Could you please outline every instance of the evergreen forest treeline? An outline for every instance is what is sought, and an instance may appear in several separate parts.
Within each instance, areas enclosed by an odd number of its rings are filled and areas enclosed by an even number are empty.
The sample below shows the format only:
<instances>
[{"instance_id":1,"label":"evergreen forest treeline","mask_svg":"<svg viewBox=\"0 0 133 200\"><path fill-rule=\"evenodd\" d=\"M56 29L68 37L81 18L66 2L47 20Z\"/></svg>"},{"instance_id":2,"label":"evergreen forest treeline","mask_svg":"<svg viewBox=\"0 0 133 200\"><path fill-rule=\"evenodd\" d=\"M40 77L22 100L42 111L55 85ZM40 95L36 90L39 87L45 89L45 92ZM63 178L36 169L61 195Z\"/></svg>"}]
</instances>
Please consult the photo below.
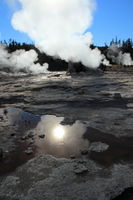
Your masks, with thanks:
<instances>
[{"instance_id":1,"label":"evergreen forest treeline","mask_svg":"<svg viewBox=\"0 0 133 200\"><path fill-rule=\"evenodd\" d=\"M26 51L28 51L32 49L36 51L38 55L38 61L35 61L43 65L44 63L48 63L49 65L49 66L48 70L53 71L66 71L68 68L68 64L67 62L60 59L61 58L57 58L50 56L46 55L46 54L41 52L38 48L36 48L34 44L29 44L17 42L14 40L10 39L8 42L6 41L5 40L0 42L1 44L5 44L6 46L7 51L10 53L14 52L14 51L23 49ZM96 47L100 50L102 54L104 54L107 59L107 52L110 46L115 45L119 48L122 53L130 53L132 60L133 58L133 43L132 39L128 38L127 40L118 40L117 37L114 40L113 38L109 45L106 44L103 46L98 47L92 44L90 47L92 49L96 48ZM74 64L78 72L79 71L84 71L85 69L85 67L80 63L76 63ZM111 62L113 61L110 60L110 64L116 64Z\"/></svg>"}]
</instances>

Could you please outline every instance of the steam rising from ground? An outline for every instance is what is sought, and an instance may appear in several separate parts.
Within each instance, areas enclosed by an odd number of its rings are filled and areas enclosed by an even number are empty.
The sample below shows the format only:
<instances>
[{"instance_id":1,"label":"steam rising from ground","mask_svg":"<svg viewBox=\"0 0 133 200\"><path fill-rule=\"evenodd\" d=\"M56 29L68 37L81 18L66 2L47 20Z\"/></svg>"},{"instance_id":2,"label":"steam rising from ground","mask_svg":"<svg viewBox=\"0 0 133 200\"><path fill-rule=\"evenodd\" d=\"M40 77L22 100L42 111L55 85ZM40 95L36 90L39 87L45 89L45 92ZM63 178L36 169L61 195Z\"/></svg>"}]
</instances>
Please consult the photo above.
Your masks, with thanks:
<instances>
[{"instance_id":1,"label":"steam rising from ground","mask_svg":"<svg viewBox=\"0 0 133 200\"><path fill-rule=\"evenodd\" d=\"M92 34L85 31L91 26L92 20L92 15L95 8L95 0L34 0L19 0L22 6L22 9L14 14L12 20L12 24L15 29L23 32L27 33L30 38L35 41L36 45L43 51L47 54L52 56L59 57L66 61L80 62L84 65L88 67L96 68L99 66L102 59L102 55L98 49L91 50L89 47L92 42Z\"/></svg>"},{"instance_id":2,"label":"steam rising from ground","mask_svg":"<svg viewBox=\"0 0 133 200\"><path fill-rule=\"evenodd\" d=\"M115 63L119 65L124 65L128 66L133 65L133 61L131 57L130 53L124 53L120 50L116 44L114 44L108 48L107 57L107 58L111 59L113 63Z\"/></svg>"},{"instance_id":3,"label":"steam rising from ground","mask_svg":"<svg viewBox=\"0 0 133 200\"><path fill-rule=\"evenodd\" d=\"M35 63L38 59L38 57L37 53L33 50L25 51L24 49L20 50L16 50L16 51L12 53L8 53L8 51L6 49L6 45L2 45L1 43L0 48L0 69L8 68L9 70L17 72L22 71L34 73L34 74L43 73L47 72L48 65L46 62L42 67L39 63L35 64Z\"/></svg>"}]
</instances>

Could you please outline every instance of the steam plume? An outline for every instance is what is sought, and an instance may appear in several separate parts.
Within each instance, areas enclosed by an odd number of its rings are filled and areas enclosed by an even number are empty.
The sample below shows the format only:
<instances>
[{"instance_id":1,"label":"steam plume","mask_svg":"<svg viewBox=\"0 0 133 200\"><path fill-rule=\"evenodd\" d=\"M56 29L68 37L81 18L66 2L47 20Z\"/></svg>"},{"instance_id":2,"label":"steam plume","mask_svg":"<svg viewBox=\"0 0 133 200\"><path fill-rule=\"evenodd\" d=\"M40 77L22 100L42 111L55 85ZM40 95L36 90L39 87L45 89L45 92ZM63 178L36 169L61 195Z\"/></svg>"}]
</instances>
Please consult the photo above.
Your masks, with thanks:
<instances>
[{"instance_id":1,"label":"steam plume","mask_svg":"<svg viewBox=\"0 0 133 200\"><path fill-rule=\"evenodd\" d=\"M107 56L107 58L111 59L112 62L117 64L120 65L124 65L128 66L133 65L133 61L131 57L130 53L124 53L120 50L116 44L112 44L108 49Z\"/></svg>"},{"instance_id":2,"label":"steam plume","mask_svg":"<svg viewBox=\"0 0 133 200\"><path fill-rule=\"evenodd\" d=\"M35 0L19 0L22 6L21 10L13 14L12 23L13 27L17 30L27 33L30 38L35 41L36 45L43 51L47 54L53 56L59 57L66 61L81 62L84 66L90 67L97 68L102 60L102 55L98 49L91 50L89 47L92 42L92 34L85 31L91 26L92 20L92 15L95 8L96 7L95 0Z\"/></svg>"},{"instance_id":3,"label":"steam plume","mask_svg":"<svg viewBox=\"0 0 133 200\"><path fill-rule=\"evenodd\" d=\"M38 63L36 64L33 62L37 61L38 57L37 53L33 50L26 51L22 49L23 50L16 50L16 51L12 53L8 53L6 49L6 45L2 45L1 43L0 48L0 69L8 68L11 71L17 72L22 71L22 70L26 72L30 72L35 74L39 73L43 73L47 72L48 64L46 63L42 66Z\"/></svg>"}]
</instances>

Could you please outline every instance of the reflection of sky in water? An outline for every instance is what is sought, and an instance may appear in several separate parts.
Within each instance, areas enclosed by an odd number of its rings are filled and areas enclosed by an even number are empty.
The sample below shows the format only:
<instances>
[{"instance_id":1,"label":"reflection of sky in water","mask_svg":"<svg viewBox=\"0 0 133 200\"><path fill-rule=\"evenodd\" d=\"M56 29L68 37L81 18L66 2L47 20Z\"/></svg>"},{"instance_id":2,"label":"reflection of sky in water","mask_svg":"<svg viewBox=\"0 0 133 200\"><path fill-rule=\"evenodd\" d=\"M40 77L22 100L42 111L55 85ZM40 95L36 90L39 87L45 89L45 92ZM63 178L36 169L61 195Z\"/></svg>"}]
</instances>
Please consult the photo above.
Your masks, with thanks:
<instances>
[{"instance_id":1,"label":"reflection of sky in water","mask_svg":"<svg viewBox=\"0 0 133 200\"><path fill-rule=\"evenodd\" d=\"M8 108L0 110L0 115L4 116L5 120L7 120L3 122L8 124L7 125L16 127L17 135L19 134L22 138L23 135L27 135L31 132L33 132L33 136L32 140L34 140L34 145L37 154L42 153L50 154L59 157L64 157L77 156L81 155L80 149L81 150L89 147L89 143L88 139L83 138L83 134L86 132L86 128L84 124L79 121L77 121L73 124L69 125L62 125L61 122L65 122L64 117L58 117L51 115L45 115L43 116L31 114L27 112L25 112L20 109L16 108L8 107ZM32 138L28 136L25 142L29 142L27 141Z\"/></svg>"},{"instance_id":2,"label":"reflection of sky in water","mask_svg":"<svg viewBox=\"0 0 133 200\"><path fill-rule=\"evenodd\" d=\"M7 127L7 135L1 135L2 139L1 142L8 138L3 138L9 135L9 144L11 139L17 146L16 150L17 156L13 153L13 159L10 155L10 159L14 160L13 162L17 163L19 157L19 160L23 160L26 155L24 153L27 147L31 147L33 151L33 157L41 153L48 154L59 157L65 157L70 158L70 156L75 156L76 158L82 156L81 153L84 154L85 151L79 151L88 149L89 151L88 157L92 159L97 161L103 164L109 165L119 160L132 160L133 156L133 141L132 137L117 138L113 135L107 134L97 129L88 126L84 123L80 121L76 121L76 122L72 124L72 120L66 118L49 115L39 116L41 115L36 115L25 112L20 109L14 108L8 108L4 109L0 109L0 123L1 127Z\"/></svg>"},{"instance_id":3,"label":"reflection of sky in water","mask_svg":"<svg viewBox=\"0 0 133 200\"><path fill-rule=\"evenodd\" d=\"M23 129L23 130L31 128L34 128L40 120L40 116L38 115L31 114L20 109L12 107L8 107L3 110L3 109L0 110L0 114L1 116L4 112L5 118L7 121L8 119L8 124L10 124L12 126L18 126L18 127Z\"/></svg>"},{"instance_id":4,"label":"reflection of sky in water","mask_svg":"<svg viewBox=\"0 0 133 200\"><path fill-rule=\"evenodd\" d=\"M60 124L64 119L63 117L59 117L53 116L47 115L49 116L42 116L40 121L37 126L35 130L34 130L37 135L40 135L46 134L45 135L45 139L43 140L41 139L37 136L36 139L35 145L37 146L37 151L40 153L44 152L45 153L57 156L62 156L69 157L72 155L79 155L81 149L88 148L89 144L88 140L83 139L83 137L82 137L86 130L86 127L80 121L76 121L73 125L67 125L65 126Z\"/></svg>"}]
</instances>

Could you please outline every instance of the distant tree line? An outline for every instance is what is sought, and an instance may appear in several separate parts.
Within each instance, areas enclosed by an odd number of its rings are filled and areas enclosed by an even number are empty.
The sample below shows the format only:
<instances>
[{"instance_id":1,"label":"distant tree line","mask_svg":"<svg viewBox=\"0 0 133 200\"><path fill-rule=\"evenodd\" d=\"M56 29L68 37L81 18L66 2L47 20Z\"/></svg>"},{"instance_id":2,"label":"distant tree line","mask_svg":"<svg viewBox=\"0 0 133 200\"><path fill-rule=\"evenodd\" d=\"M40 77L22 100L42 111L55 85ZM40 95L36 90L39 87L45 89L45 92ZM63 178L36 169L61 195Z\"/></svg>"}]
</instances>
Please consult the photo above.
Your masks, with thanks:
<instances>
[{"instance_id":1,"label":"distant tree line","mask_svg":"<svg viewBox=\"0 0 133 200\"><path fill-rule=\"evenodd\" d=\"M5 40L0 42L1 44L5 44L7 48L7 51L10 53L15 52L13 51L24 49L26 51L32 50L32 49L36 51L38 55L38 61L36 61L36 63L40 63L42 66L44 63L48 63L49 65L49 66L48 70L53 71L64 71L64 70L66 71L68 67L68 64L64 61L58 58L55 58L51 56L46 55L46 54L41 52L38 48L36 48L34 44L29 44L16 42L15 40L10 39L9 42L5 41Z\"/></svg>"},{"instance_id":2,"label":"distant tree line","mask_svg":"<svg viewBox=\"0 0 133 200\"><path fill-rule=\"evenodd\" d=\"M130 38L128 38L128 39L124 41L125 40L119 40L118 41L117 36L115 40L113 38L111 42L110 41L110 46L114 44L118 46L121 50L123 53L130 53L133 60L133 40Z\"/></svg>"},{"instance_id":3,"label":"distant tree line","mask_svg":"<svg viewBox=\"0 0 133 200\"><path fill-rule=\"evenodd\" d=\"M36 48L34 44L29 44L17 42L14 40L10 39L9 42L5 41L5 40L0 42L1 44L5 44L8 52L11 53L17 50L19 50L23 49L26 51L28 51L32 49L36 51L38 55L38 61L36 61L36 63L39 62L42 66L44 63L48 63L49 65L49 70L52 71L66 71L68 68L68 64L67 62L60 59L61 58L57 58L50 56L46 55L46 54L41 52L40 50ZM106 42L104 46L102 46L98 47L93 44L89 47L92 49L96 48L96 47L102 52L100 53L104 54L106 58L107 56L107 52L109 47L113 45L115 45L124 53L130 53L130 54L133 60L133 43L132 39L128 38L127 40L121 40L116 38L111 40L110 45L107 45ZM82 70L83 71L87 70L86 69L81 63L75 63L75 68L77 72Z\"/></svg>"},{"instance_id":4,"label":"distant tree line","mask_svg":"<svg viewBox=\"0 0 133 200\"><path fill-rule=\"evenodd\" d=\"M126 40L121 40L116 37L115 39L112 39L109 46L105 43L106 44L102 47L98 47L102 52L102 53L106 55L106 52L105 52L110 46L115 45L124 53L130 53L130 54L133 60L133 40L130 38L129 38Z\"/></svg>"}]
</instances>

